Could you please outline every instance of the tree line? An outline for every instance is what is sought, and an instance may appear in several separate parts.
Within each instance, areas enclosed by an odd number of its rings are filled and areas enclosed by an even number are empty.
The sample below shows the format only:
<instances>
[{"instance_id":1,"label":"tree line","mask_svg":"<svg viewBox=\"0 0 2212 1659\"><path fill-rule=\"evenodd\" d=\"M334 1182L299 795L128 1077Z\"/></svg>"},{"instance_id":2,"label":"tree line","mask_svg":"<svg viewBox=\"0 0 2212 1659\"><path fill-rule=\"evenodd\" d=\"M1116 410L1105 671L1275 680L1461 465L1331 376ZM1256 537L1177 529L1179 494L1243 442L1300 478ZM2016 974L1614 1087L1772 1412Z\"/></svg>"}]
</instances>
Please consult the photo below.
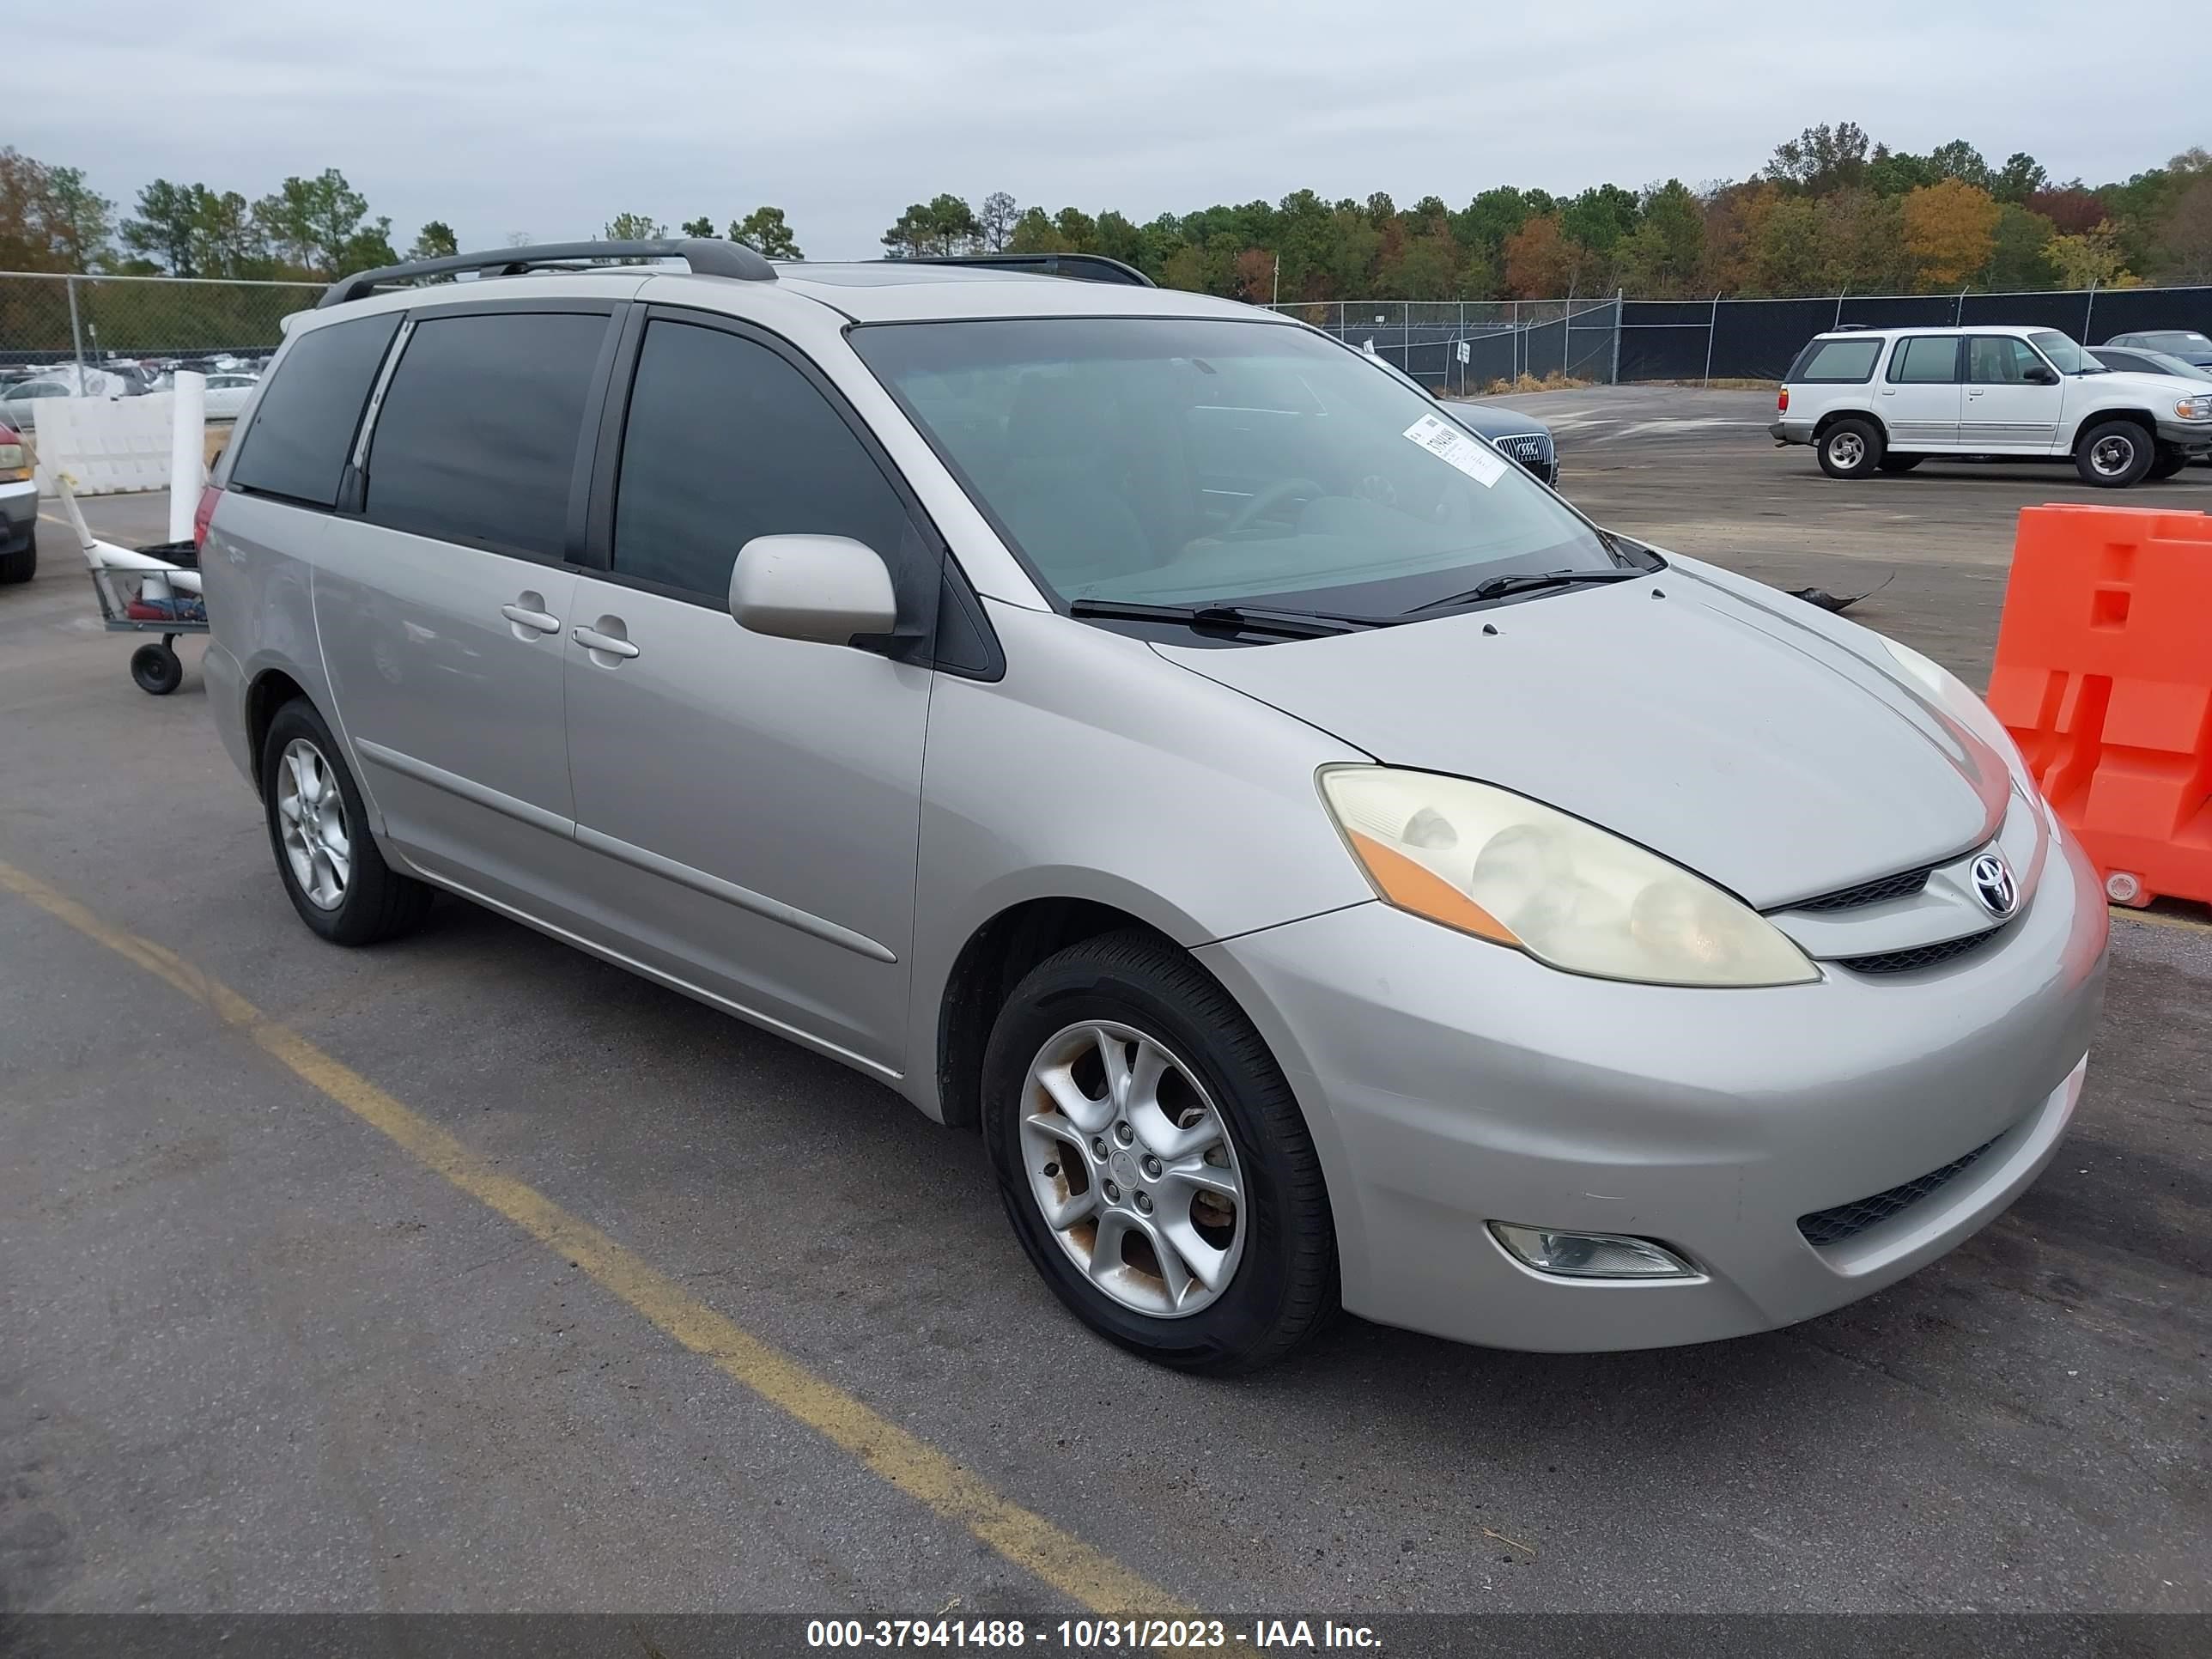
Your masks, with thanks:
<instances>
[{"instance_id":1,"label":"tree line","mask_svg":"<svg viewBox=\"0 0 2212 1659\"><path fill-rule=\"evenodd\" d=\"M1601 183L1565 198L1536 188L1497 185L1456 209L1432 194L1401 210L1387 193L1329 202L1311 191L1138 222L1115 210L1021 208L1004 191L986 197L979 211L952 193L909 206L881 238L892 258L988 251L1091 252L1121 259L1167 286L1267 303L1374 297L1435 301L1547 298L1622 290L1641 297L1991 290L2212 283L2212 153L2197 147L2118 183L2055 182L2034 156L2017 152L1995 166L1964 139L1920 155L1889 149L1850 122L1815 126L1782 143L1756 176L1692 188L1677 178L1637 189Z\"/></svg>"},{"instance_id":2,"label":"tree line","mask_svg":"<svg viewBox=\"0 0 2212 1659\"><path fill-rule=\"evenodd\" d=\"M1546 298L1624 290L1646 298L2037 289L2212 282L2212 153L2199 146L2117 183L2055 182L2035 157L2019 152L1994 165L1963 139L1921 155L1891 149L1846 122L1815 126L1782 143L1755 176L1693 187L1675 178L1638 189L1600 183L1571 196L1501 184L1456 208L1431 194L1401 210L1387 193L1330 201L1310 191L1138 222L1117 210L1023 208L1005 191L988 193L976 208L951 192L909 206L880 238L890 258L990 251L1095 252L1126 261L1164 285L1259 301L1381 297L1425 300ZM290 178L262 197L158 179L139 190L128 213L90 186L81 169L44 162L0 149L0 269L314 281L400 260L391 226L337 169ZM681 222L685 236L726 235L775 258L804 258L784 209L762 205L718 229L711 216ZM458 251L451 226L434 219L422 227L403 257L425 258ZM666 235L651 215L623 211L603 226L609 240Z\"/></svg>"}]
</instances>

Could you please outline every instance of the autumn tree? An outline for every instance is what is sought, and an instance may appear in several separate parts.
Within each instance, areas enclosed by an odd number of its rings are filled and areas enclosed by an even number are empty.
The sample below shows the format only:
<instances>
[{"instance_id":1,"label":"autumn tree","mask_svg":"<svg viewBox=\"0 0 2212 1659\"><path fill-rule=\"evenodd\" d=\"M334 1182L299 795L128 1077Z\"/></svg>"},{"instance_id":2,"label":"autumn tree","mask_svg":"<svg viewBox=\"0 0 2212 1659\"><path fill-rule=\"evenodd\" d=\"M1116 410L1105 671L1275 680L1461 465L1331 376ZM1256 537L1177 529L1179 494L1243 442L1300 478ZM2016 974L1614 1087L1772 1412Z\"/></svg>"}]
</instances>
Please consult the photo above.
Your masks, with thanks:
<instances>
[{"instance_id":1,"label":"autumn tree","mask_svg":"<svg viewBox=\"0 0 2212 1659\"><path fill-rule=\"evenodd\" d=\"M1559 216L1554 213L1529 219L1504 245L1503 256L1505 282L1510 291L1519 298L1556 298L1566 295L1571 289L1577 261L1576 250L1563 231Z\"/></svg>"},{"instance_id":2,"label":"autumn tree","mask_svg":"<svg viewBox=\"0 0 2212 1659\"><path fill-rule=\"evenodd\" d=\"M2163 274L2166 279L2181 283L2212 283L2212 173L2189 184L2177 197L2164 222L2161 237L2167 261Z\"/></svg>"},{"instance_id":3,"label":"autumn tree","mask_svg":"<svg viewBox=\"0 0 2212 1659\"><path fill-rule=\"evenodd\" d=\"M47 165L9 148L0 149L0 269L44 271L84 271L94 269L108 257L113 228L113 203L90 189L81 169Z\"/></svg>"},{"instance_id":4,"label":"autumn tree","mask_svg":"<svg viewBox=\"0 0 2212 1659\"><path fill-rule=\"evenodd\" d=\"M1923 283L1941 288L1963 283L1987 264L1993 251L1999 216L1998 205L1986 190L1953 177L1912 191L1904 199L1902 221L1905 246Z\"/></svg>"},{"instance_id":5,"label":"autumn tree","mask_svg":"<svg viewBox=\"0 0 2212 1659\"><path fill-rule=\"evenodd\" d=\"M783 208L764 204L730 226L729 237L771 259L803 260L804 255L787 222Z\"/></svg>"},{"instance_id":6,"label":"autumn tree","mask_svg":"<svg viewBox=\"0 0 2212 1659\"><path fill-rule=\"evenodd\" d=\"M2045 244L2045 255L2066 288L2139 286L2141 278L2127 270L2118 231L2110 221L2103 221L2089 231L2080 234L2056 234Z\"/></svg>"}]
</instances>

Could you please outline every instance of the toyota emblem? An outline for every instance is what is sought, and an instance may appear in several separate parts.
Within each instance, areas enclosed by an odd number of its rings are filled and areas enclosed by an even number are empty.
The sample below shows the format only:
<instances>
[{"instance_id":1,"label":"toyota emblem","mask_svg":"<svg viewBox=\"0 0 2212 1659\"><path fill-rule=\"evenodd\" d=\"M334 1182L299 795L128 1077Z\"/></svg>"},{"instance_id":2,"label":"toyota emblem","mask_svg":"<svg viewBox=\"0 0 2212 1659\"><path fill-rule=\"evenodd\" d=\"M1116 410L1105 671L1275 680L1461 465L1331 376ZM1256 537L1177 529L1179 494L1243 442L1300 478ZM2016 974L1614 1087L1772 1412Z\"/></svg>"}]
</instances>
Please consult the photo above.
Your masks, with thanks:
<instances>
[{"instance_id":1,"label":"toyota emblem","mask_svg":"<svg viewBox=\"0 0 2212 1659\"><path fill-rule=\"evenodd\" d=\"M2010 917L2018 905L2018 893L2014 877L2007 861L1998 854L1985 854L1975 859L1969 872L1978 897L1990 915L2001 919Z\"/></svg>"}]
</instances>

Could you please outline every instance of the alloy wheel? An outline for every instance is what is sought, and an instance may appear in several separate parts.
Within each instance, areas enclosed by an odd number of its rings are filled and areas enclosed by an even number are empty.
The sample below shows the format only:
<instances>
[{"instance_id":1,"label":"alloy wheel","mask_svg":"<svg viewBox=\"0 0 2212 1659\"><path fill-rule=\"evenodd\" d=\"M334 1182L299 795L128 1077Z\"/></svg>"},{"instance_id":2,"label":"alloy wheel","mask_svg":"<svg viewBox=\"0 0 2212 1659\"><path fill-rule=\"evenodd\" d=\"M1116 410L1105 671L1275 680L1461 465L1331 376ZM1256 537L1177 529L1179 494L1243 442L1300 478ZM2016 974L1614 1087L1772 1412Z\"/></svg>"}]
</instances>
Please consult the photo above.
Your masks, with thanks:
<instances>
[{"instance_id":1,"label":"alloy wheel","mask_svg":"<svg viewBox=\"0 0 2212 1659\"><path fill-rule=\"evenodd\" d=\"M1049 1230L1079 1271L1108 1297L1137 1312L1164 1319L1188 1316L1212 1304L1229 1285L1241 1259L1249 1226L1244 1182L1227 1121L1189 1067L1155 1038L1117 1022L1088 1021L1064 1028L1043 1044L1028 1068L1018 1138L1030 1189Z\"/></svg>"},{"instance_id":2,"label":"alloy wheel","mask_svg":"<svg viewBox=\"0 0 2212 1659\"><path fill-rule=\"evenodd\" d=\"M2134 463L2136 453L2134 444L2124 436L2115 434L2099 440L2090 449L2090 462L2093 469L2102 477L2119 477L2124 475Z\"/></svg>"},{"instance_id":3,"label":"alloy wheel","mask_svg":"<svg viewBox=\"0 0 2212 1659\"><path fill-rule=\"evenodd\" d=\"M331 768L316 744L304 738L295 738L283 750L277 781L277 817L285 855L298 889L318 908L334 911L343 902L352 869L352 848L343 799Z\"/></svg>"},{"instance_id":4,"label":"alloy wheel","mask_svg":"<svg viewBox=\"0 0 2212 1659\"><path fill-rule=\"evenodd\" d=\"M1837 466L1847 470L1856 467L1864 459L1865 448L1863 441L1856 431L1846 430L1837 434L1829 440L1829 456Z\"/></svg>"}]
</instances>

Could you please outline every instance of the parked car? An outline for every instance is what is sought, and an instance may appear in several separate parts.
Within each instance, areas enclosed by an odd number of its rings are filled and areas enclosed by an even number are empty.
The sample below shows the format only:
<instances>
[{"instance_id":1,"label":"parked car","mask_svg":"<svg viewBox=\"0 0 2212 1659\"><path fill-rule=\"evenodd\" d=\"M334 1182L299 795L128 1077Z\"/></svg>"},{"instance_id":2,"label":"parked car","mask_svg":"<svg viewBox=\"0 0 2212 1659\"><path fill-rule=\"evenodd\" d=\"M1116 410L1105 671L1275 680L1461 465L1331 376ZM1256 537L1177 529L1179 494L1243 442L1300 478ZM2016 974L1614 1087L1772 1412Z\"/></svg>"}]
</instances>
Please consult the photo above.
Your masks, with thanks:
<instances>
[{"instance_id":1,"label":"parked car","mask_svg":"<svg viewBox=\"0 0 2212 1659\"><path fill-rule=\"evenodd\" d=\"M776 266L727 241L497 249L478 263L555 268L434 287L411 265L343 281L299 318L204 501L207 690L223 745L260 796L278 881L309 929L349 946L407 933L444 889L833 1058L985 1139L1014 1234L1053 1291L1095 1332L1167 1364L1231 1370L1281 1356L1342 1305L1377 1321L1503 1347L1586 1351L1694 1342L1790 1324L1859 1298L1945 1254L2007 1207L2053 1156L2076 1104L2100 1000L2107 916L2097 877L1996 720L1959 680L1906 647L1732 574L1608 533L1443 415L1427 395L1317 329L1210 296L916 262ZM558 266L661 253L691 266ZM644 1133L651 1100L610 1098Z\"/></svg>"},{"instance_id":2,"label":"parked car","mask_svg":"<svg viewBox=\"0 0 2212 1659\"><path fill-rule=\"evenodd\" d=\"M29 451L18 431L8 424L0 424L0 586L24 582L34 576L37 562L37 527L40 497Z\"/></svg>"},{"instance_id":3,"label":"parked car","mask_svg":"<svg viewBox=\"0 0 2212 1659\"><path fill-rule=\"evenodd\" d=\"M204 372L204 412L209 420L234 421L242 411L258 380L258 375L240 372ZM156 390L171 391L174 390L174 371L163 375L156 384Z\"/></svg>"},{"instance_id":4,"label":"parked car","mask_svg":"<svg viewBox=\"0 0 2212 1659\"><path fill-rule=\"evenodd\" d=\"M2203 367L2166 352L2141 348L2107 346L2088 349L2088 355L2106 368L2121 372L2153 374L2212 383L2212 367Z\"/></svg>"},{"instance_id":5,"label":"parked car","mask_svg":"<svg viewBox=\"0 0 2212 1659\"><path fill-rule=\"evenodd\" d=\"M2197 367L2212 367L2212 337L2194 330L2165 330L2132 332L2113 336L2106 342L2107 346L2157 351L2178 357Z\"/></svg>"},{"instance_id":6,"label":"parked car","mask_svg":"<svg viewBox=\"0 0 2212 1659\"><path fill-rule=\"evenodd\" d=\"M111 398L143 394L146 388L135 379L95 368L65 365L43 373L40 378L21 381L0 391L0 417L21 430L35 429L39 403L45 400L82 396Z\"/></svg>"},{"instance_id":7,"label":"parked car","mask_svg":"<svg viewBox=\"0 0 2212 1659\"><path fill-rule=\"evenodd\" d=\"M1525 412L1495 403L1441 399L1438 407L1456 422L1489 441L1499 451L1548 484L1557 486L1559 475L1559 457L1549 424Z\"/></svg>"},{"instance_id":8,"label":"parked car","mask_svg":"<svg viewBox=\"0 0 2212 1659\"><path fill-rule=\"evenodd\" d=\"M2167 376L2111 372L2063 333L2043 328L1978 327L1835 331L1818 336L1802 349L1784 378L1771 434L1778 444L1811 444L1825 472L1838 479L1909 471L1933 454L1971 459L2071 457L2084 483L2113 488L2171 476L2192 459L2212 452L2212 390Z\"/></svg>"}]
</instances>

